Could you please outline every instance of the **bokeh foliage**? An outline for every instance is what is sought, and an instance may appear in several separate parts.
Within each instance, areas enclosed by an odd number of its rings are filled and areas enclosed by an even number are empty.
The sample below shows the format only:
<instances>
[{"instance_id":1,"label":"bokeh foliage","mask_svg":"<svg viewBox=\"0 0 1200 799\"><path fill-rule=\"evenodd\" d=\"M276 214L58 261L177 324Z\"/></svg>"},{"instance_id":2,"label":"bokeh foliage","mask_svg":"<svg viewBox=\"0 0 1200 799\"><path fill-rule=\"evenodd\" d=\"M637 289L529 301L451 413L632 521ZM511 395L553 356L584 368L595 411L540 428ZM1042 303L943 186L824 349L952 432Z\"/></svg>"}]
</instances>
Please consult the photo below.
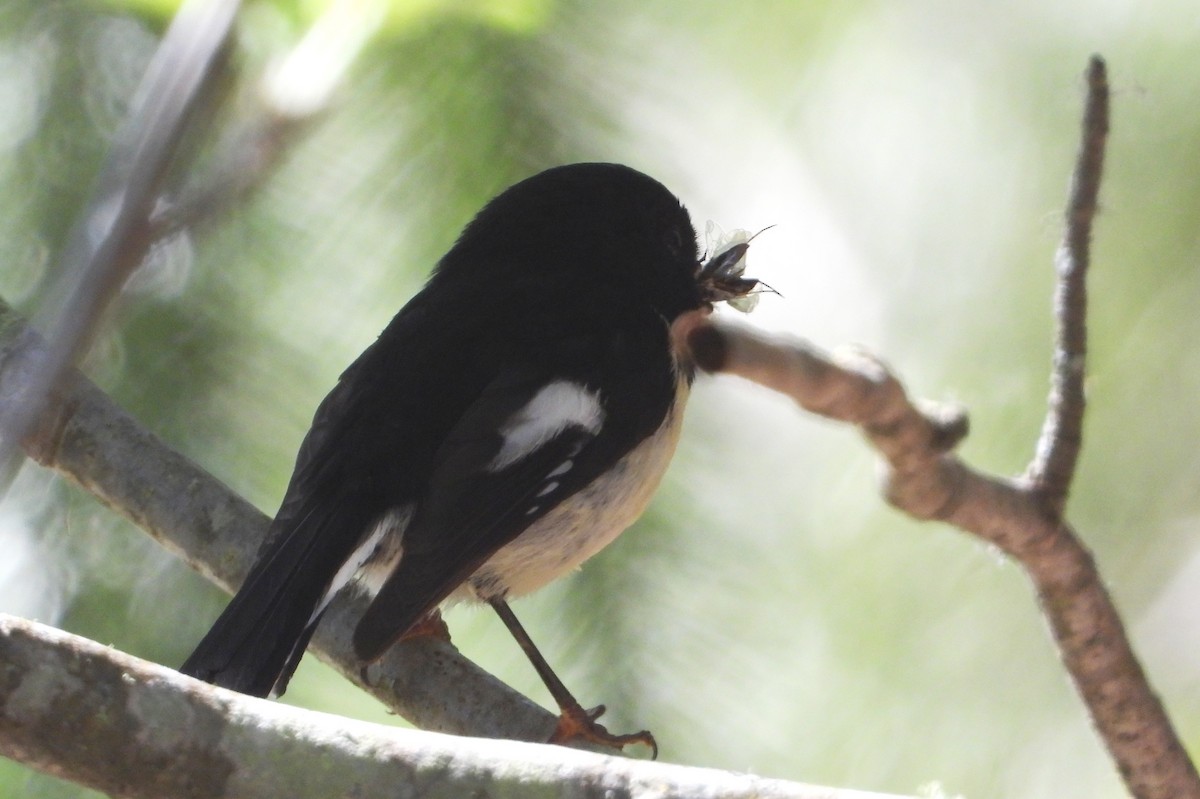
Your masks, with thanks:
<instances>
[{"instance_id":1,"label":"bokeh foliage","mask_svg":"<svg viewBox=\"0 0 1200 799\"><path fill-rule=\"evenodd\" d=\"M1069 513L1095 551L1153 680L1193 752L1200 752L1200 449L1200 236L1200 21L1191 2L835 2L439 2L397 3L335 102L253 196L210 227L164 244L134 281L86 369L146 424L269 512L277 502L313 408L344 366L371 341L478 207L508 183L554 163L621 160L661 178L686 200L698 224L775 229L754 243L751 271L781 291L747 321L828 344L863 342L892 362L917 394L965 402L974 422L964 453L980 468L1015 474L1030 458L1047 391L1053 253L1080 111L1080 73L1092 51L1108 58L1114 86L1114 127L1092 281L1090 404L1083 459ZM572 578L516 607L582 701L608 703L613 727L653 728L667 759L863 789L911 792L932 782L972 798L1123 795L1059 666L1022 575L997 555L950 531L901 519L877 498L870 455L851 432L811 419L752 387L721 378L698 383L679 457L653 510L625 537ZM0 30L0 295L31 311L163 25L165 0L97 3L1 0ZM180 663L225 599L107 510L31 467L1 511L0 609L30 615L167 665ZM246 6L237 63L248 80L311 22L311 4L255 2ZM523 659L490 615L463 608L449 618L462 649L531 696L546 698ZM317 664L305 663L286 701L389 723L395 721ZM80 790L2 762L0 796L76 797Z\"/></svg>"}]
</instances>

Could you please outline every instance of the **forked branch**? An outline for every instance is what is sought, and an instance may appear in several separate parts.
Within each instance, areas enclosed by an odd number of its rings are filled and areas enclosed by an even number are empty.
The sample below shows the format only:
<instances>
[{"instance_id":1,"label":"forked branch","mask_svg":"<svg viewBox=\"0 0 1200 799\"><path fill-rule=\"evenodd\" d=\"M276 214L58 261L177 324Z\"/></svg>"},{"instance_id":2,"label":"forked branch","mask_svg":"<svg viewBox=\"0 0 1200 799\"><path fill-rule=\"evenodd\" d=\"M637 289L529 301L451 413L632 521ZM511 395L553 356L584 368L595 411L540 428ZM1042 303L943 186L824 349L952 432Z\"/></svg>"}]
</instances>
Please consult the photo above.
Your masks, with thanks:
<instances>
[{"instance_id":1,"label":"forked branch","mask_svg":"<svg viewBox=\"0 0 1200 799\"><path fill-rule=\"evenodd\" d=\"M908 398L899 380L879 361L858 351L831 357L802 342L772 339L745 329L709 321L694 323L684 334L698 364L707 371L733 373L790 396L806 410L860 426L887 466L886 495L889 503L917 518L945 521L998 547L1018 561L1032 581L1064 663L1086 705L1094 725L1132 794L1139 799L1200 799L1200 779L1131 648L1121 620L1090 553L1061 515L1082 442L1084 357L1086 350L1086 272L1108 128L1108 88L1104 62L1094 56L1087 71L1087 96L1082 137L1067 208L1064 237L1056 259L1058 275L1055 308L1059 328L1048 413L1036 455L1024 478L990 477L971 468L949 451L966 432L966 416L954 409L919 405Z\"/></svg>"}]
</instances>

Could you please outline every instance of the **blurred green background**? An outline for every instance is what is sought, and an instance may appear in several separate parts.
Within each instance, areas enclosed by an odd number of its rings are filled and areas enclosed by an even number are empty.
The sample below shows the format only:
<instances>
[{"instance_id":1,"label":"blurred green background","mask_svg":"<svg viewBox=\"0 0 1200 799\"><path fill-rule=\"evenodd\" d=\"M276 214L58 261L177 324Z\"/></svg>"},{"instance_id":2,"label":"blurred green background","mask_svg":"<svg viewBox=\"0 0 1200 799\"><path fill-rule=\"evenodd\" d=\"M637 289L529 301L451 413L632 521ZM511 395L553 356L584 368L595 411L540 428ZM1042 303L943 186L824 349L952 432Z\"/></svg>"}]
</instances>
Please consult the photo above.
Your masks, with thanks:
<instances>
[{"instance_id":1,"label":"blurred green background","mask_svg":"<svg viewBox=\"0 0 1200 799\"><path fill-rule=\"evenodd\" d=\"M331 107L247 201L206 228L165 242L132 281L120 311L86 363L88 372L148 426L268 512L275 510L315 404L411 294L472 213L505 185L555 163L618 160L657 176L685 200L698 227L773 228L754 243L750 273L777 288L746 321L832 346L859 342L891 361L916 395L964 402L974 423L963 454L980 469L1012 475L1026 466L1043 417L1051 339L1052 256L1078 131L1085 60L1098 51L1111 66L1114 118L1092 278L1090 410L1070 515L1096 554L1150 675L1192 752L1200 751L1200 313L1200 11L1193 0L718 2L502 1L396 3ZM1059 665L1023 575L999 555L951 529L905 520L878 498L873 458L854 431L808 416L752 385L723 377L698 382L678 458L648 516L579 574L517 604L517 611L583 704L608 703L610 728L653 729L667 761L749 771L813 783L903 793L941 789L973 798L1125 795ZM0 2L0 296L31 311L163 27L164 3ZM40 619L170 666L179 664L221 609L226 597L91 499L29 465L0 511L0 610ZM447 619L462 650L520 690L549 702L532 671L492 614L457 608ZM309 4L256 2L245 6L236 63L248 82L309 24ZM309 657L284 701L388 723L380 707ZM0 761L0 796L75 797L89 792Z\"/></svg>"}]
</instances>

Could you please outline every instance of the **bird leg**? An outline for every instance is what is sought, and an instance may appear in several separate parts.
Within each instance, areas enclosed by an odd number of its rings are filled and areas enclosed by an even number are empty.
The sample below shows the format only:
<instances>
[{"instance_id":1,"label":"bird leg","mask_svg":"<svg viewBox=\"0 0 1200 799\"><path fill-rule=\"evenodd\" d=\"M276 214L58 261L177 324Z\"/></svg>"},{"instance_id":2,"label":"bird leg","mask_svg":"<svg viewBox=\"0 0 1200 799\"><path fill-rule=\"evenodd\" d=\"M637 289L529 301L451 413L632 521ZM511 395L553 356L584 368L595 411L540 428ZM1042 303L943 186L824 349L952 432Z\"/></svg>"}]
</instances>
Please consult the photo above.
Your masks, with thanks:
<instances>
[{"instance_id":1,"label":"bird leg","mask_svg":"<svg viewBox=\"0 0 1200 799\"><path fill-rule=\"evenodd\" d=\"M652 758L657 758L658 750L657 744L652 734L645 730L633 734L619 735L611 733L596 720L606 711L603 705L586 710L578 702L552 670L510 608L503 600L493 599L488 602L497 613L530 661L560 709L559 723L548 742L558 744L565 744L578 739L615 747L619 749L631 744L640 743L652 748Z\"/></svg>"}]
</instances>

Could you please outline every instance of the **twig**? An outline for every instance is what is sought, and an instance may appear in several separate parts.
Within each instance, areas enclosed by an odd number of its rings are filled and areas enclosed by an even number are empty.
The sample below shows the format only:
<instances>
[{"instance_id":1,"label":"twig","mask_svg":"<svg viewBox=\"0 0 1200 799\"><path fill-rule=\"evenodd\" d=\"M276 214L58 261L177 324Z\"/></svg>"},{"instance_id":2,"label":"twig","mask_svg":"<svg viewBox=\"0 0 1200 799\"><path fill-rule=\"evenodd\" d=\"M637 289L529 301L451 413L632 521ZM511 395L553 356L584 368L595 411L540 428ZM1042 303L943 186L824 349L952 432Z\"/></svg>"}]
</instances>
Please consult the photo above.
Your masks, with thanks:
<instances>
[{"instance_id":1,"label":"twig","mask_svg":"<svg viewBox=\"0 0 1200 799\"><path fill-rule=\"evenodd\" d=\"M164 198L155 209L148 222L147 236L151 242L157 242L186 230L193 230L220 217L221 213L233 206L260 184L263 178L280 160L286 150L286 146L298 133L303 121L264 112L230 135L217 147L213 165L206 174L169 199Z\"/></svg>"},{"instance_id":2,"label":"twig","mask_svg":"<svg viewBox=\"0 0 1200 799\"><path fill-rule=\"evenodd\" d=\"M1098 208L1098 198L1109 126L1109 93L1104 60L1093 55L1086 74L1088 89L1082 126L1082 138L1069 193L1064 235L1055 260L1058 277L1054 305L1058 326L1048 410L1034 458L1026 475L1052 513L1062 515L1082 443L1082 425L1085 406L1084 384L1087 335L1086 327L1087 299L1086 277L1090 262L1090 245L1094 218Z\"/></svg>"},{"instance_id":3,"label":"twig","mask_svg":"<svg viewBox=\"0 0 1200 799\"><path fill-rule=\"evenodd\" d=\"M150 240L159 240L187 228L194 228L217 217L260 184L288 151L288 146L314 118L327 109L350 68L385 19L388 6L386 0L362 0L353 4L339 3L328 4L297 44L275 62L265 75L255 83L249 109L216 146L207 174L196 177L172 201L161 203L149 221Z\"/></svg>"},{"instance_id":4,"label":"twig","mask_svg":"<svg viewBox=\"0 0 1200 799\"><path fill-rule=\"evenodd\" d=\"M1107 88L1102 60L1094 57L1088 70L1089 88L1084 133L1068 211L1067 236L1058 260L1061 277L1057 306L1061 332L1049 418L1028 477L1015 480L981 475L948 451L966 431L965 417L956 410L917 406L884 364L860 352L832 358L801 342L771 339L750 331L714 322L693 322L682 332L701 368L739 375L789 396L808 410L860 426L887 464L886 495L889 503L917 518L944 521L993 544L1018 561L1030 577L1066 667L1102 739L1132 795L1140 799L1200 799L1200 778L1133 652L1121 620L1090 553L1059 513L1073 474L1081 440L1083 360L1086 343L1084 279L1107 126Z\"/></svg>"},{"instance_id":5,"label":"twig","mask_svg":"<svg viewBox=\"0 0 1200 799\"><path fill-rule=\"evenodd\" d=\"M54 629L0 614L0 754L119 797L155 799L162 797L259 799L353 796L365 799L401 796L454 799L465 796L570 796L582 799L618 799L648 796L676 799L700 796L723 799L896 799L900 797L830 789L724 771L617 758L554 747L508 741L456 738L377 725L295 708L202 685L171 670Z\"/></svg>"}]
</instances>

